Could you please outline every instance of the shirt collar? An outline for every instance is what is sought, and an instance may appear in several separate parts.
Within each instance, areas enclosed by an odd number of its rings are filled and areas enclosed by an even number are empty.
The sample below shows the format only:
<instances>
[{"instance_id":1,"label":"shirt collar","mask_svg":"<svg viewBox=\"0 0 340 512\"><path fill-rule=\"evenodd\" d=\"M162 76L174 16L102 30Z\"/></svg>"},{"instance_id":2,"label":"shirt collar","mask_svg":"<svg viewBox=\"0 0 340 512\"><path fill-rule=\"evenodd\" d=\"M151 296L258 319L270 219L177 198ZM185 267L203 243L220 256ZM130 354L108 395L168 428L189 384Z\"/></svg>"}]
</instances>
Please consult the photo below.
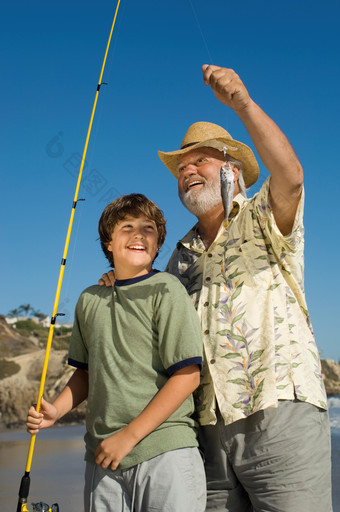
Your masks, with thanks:
<instances>
[{"instance_id":1,"label":"shirt collar","mask_svg":"<svg viewBox=\"0 0 340 512\"><path fill-rule=\"evenodd\" d=\"M124 286L137 283L149 278L158 273L159 271L153 268L150 272L137 277L124 279L116 279L114 285L117 286Z\"/></svg>"}]
</instances>

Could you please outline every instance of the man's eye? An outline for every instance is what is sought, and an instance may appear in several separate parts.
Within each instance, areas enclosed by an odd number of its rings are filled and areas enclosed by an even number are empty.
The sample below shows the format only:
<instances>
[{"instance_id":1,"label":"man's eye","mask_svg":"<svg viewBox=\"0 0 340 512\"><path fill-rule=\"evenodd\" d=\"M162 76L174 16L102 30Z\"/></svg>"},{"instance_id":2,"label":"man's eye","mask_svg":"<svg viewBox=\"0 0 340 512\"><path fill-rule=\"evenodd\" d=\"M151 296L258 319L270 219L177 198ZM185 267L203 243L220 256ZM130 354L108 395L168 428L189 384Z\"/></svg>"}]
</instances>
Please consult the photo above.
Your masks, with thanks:
<instances>
[{"instance_id":1,"label":"man's eye","mask_svg":"<svg viewBox=\"0 0 340 512\"><path fill-rule=\"evenodd\" d=\"M196 162L196 165L201 165L207 161L208 160L204 157L199 158Z\"/></svg>"}]
</instances>

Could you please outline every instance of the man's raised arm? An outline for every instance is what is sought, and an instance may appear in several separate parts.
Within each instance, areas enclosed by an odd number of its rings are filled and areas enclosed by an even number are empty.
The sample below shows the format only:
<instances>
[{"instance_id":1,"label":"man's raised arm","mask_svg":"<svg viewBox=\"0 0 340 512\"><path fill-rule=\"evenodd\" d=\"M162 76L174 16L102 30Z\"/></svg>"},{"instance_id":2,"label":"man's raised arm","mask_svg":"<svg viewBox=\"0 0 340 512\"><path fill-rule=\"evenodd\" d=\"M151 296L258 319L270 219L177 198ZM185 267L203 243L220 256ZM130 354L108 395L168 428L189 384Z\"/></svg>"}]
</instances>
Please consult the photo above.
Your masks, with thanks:
<instances>
[{"instance_id":1,"label":"man's raised arm","mask_svg":"<svg viewBox=\"0 0 340 512\"><path fill-rule=\"evenodd\" d=\"M217 99L234 110L244 124L264 165L271 174L270 191L271 204L276 222L283 235L289 234L292 228L297 208L301 195L303 183L303 172L302 167L289 141L272 119L251 99L247 90L240 78L233 70L211 65L203 65L202 68L204 84L211 87Z\"/></svg>"}]
</instances>

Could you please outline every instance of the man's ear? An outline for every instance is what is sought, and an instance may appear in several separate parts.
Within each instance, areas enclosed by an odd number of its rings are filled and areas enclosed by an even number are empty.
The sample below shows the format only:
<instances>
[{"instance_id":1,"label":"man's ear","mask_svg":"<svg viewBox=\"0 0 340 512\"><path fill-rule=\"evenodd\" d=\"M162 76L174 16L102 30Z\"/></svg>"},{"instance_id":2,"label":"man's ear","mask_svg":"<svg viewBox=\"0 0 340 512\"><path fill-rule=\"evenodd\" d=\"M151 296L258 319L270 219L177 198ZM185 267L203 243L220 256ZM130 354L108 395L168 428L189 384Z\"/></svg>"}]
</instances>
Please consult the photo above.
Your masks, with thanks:
<instances>
[{"instance_id":1,"label":"man's ear","mask_svg":"<svg viewBox=\"0 0 340 512\"><path fill-rule=\"evenodd\" d=\"M237 166L233 165L232 166L232 170L234 174L234 182L237 182L239 178L240 173L240 169Z\"/></svg>"}]
</instances>

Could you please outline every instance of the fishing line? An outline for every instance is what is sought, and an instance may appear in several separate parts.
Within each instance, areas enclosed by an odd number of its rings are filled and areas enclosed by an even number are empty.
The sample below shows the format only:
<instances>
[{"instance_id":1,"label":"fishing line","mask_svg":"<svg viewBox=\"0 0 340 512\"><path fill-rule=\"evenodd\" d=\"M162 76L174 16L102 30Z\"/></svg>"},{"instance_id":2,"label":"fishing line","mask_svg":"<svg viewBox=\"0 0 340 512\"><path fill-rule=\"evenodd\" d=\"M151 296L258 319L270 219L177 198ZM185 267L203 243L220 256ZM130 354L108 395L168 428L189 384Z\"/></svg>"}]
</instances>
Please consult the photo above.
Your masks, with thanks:
<instances>
[{"instance_id":1,"label":"fishing line","mask_svg":"<svg viewBox=\"0 0 340 512\"><path fill-rule=\"evenodd\" d=\"M213 65L214 61L211 54L205 37L203 31L199 22L199 20L192 2L192 0L188 0L190 5L199 30L206 49L209 58L209 62ZM229 123L228 113L226 112L225 124L228 129Z\"/></svg>"},{"instance_id":2,"label":"fishing line","mask_svg":"<svg viewBox=\"0 0 340 512\"><path fill-rule=\"evenodd\" d=\"M120 0L118 0L105 52L92 110L84 147L78 178L72 206L71 213L62 258L58 281L51 320L46 349L37 402L36 409L39 413L44 389L49 358L53 337L56 320L58 314L57 310L66 262L68 249L72 228L75 211L77 204L79 190L92 126L100 89L103 84L102 79L112 36L120 3ZM27 508L27 501L30 485L30 472L36 437L35 433L31 438L29 447L25 472L22 478L19 493L17 508L17 512L29 512Z\"/></svg>"},{"instance_id":3,"label":"fishing line","mask_svg":"<svg viewBox=\"0 0 340 512\"><path fill-rule=\"evenodd\" d=\"M189 0L189 3L192 9L193 13L195 19L199 30L203 41L206 48L207 53L209 58L210 63L212 63L214 62L210 53L208 45L204 36L203 31L199 22L199 20L193 5L191 0Z\"/></svg>"}]
</instances>

